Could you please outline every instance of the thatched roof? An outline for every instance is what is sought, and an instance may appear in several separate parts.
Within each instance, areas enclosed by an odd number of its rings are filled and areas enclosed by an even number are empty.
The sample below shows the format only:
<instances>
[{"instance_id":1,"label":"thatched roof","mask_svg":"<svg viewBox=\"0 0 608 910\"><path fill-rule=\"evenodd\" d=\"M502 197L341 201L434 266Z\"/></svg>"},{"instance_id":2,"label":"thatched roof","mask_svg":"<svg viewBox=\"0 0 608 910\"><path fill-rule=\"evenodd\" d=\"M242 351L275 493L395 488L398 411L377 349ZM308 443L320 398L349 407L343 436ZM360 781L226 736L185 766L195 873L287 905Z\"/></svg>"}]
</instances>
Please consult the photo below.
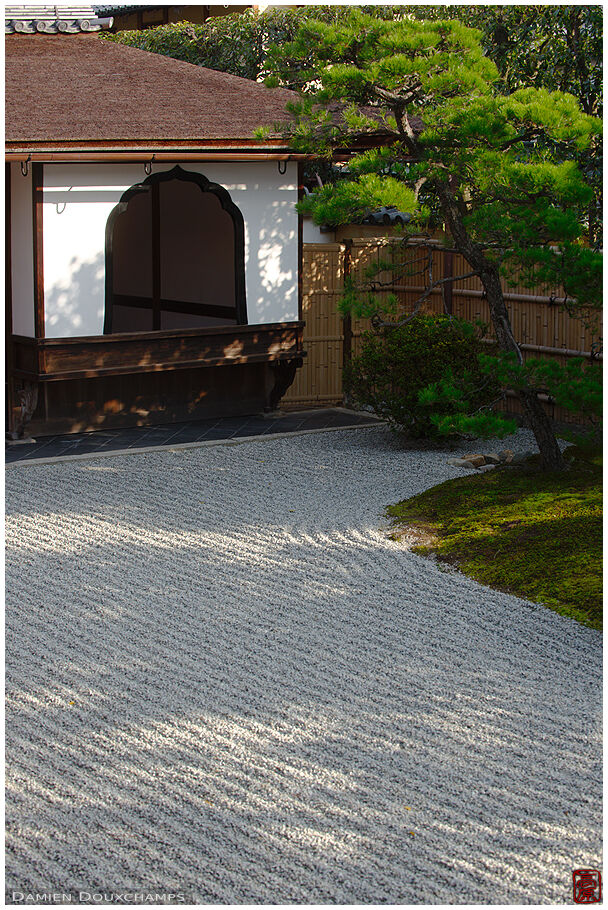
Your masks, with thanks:
<instances>
[{"instance_id":1,"label":"thatched roof","mask_svg":"<svg viewBox=\"0 0 608 910\"><path fill-rule=\"evenodd\" d=\"M6 37L6 139L8 147L54 148L76 143L83 147L173 147L191 143L255 148L259 144L251 137L257 127L288 119L284 106L295 94L285 89L271 89L252 81L119 44L90 35L12 35Z\"/></svg>"}]
</instances>

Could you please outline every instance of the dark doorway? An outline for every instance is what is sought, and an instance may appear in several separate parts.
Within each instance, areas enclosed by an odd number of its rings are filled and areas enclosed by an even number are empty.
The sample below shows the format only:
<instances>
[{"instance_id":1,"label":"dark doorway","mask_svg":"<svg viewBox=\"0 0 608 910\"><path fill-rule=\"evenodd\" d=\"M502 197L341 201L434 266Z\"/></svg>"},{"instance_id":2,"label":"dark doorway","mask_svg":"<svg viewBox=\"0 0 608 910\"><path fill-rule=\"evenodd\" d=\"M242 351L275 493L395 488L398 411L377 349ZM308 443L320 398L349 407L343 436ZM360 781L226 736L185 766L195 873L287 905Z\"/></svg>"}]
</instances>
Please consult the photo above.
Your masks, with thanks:
<instances>
[{"instance_id":1,"label":"dark doorway","mask_svg":"<svg viewBox=\"0 0 608 910\"><path fill-rule=\"evenodd\" d=\"M185 171L178 166L169 171L152 175L126 192L109 217L106 229L106 292L104 334L156 331L243 324L247 324L244 259L244 227L242 215L224 188L199 174Z\"/></svg>"}]
</instances>

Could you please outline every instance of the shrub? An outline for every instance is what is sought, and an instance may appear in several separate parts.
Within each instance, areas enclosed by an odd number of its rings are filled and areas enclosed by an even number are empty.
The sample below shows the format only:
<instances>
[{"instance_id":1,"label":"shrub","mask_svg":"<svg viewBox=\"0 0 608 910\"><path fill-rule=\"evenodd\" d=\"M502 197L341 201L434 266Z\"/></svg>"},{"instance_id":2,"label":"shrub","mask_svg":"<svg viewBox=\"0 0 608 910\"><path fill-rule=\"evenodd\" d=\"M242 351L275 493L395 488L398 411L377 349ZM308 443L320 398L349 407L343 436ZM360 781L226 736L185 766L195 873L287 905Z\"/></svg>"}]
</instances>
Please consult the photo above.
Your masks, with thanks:
<instances>
[{"instance_id":1,"label":"shrub","mask_svg":"<svg viewBox=\"0 0 608 910\"><path fill-rule=\"evenodd\" d=\"M463 417L488 408L500 395L500 388L492 377L482 372L478 356L488 347L483 345L474 326L458 318L436 315L417 315L407 324L364 334L361 353L353 358L344 373L345 387L353 403L372 408L377 415L386 419L392 428L415 438L435 438L462 433ZM513 432L513 422L492 414L498 433Z\"/></svg>"}]
</instances>

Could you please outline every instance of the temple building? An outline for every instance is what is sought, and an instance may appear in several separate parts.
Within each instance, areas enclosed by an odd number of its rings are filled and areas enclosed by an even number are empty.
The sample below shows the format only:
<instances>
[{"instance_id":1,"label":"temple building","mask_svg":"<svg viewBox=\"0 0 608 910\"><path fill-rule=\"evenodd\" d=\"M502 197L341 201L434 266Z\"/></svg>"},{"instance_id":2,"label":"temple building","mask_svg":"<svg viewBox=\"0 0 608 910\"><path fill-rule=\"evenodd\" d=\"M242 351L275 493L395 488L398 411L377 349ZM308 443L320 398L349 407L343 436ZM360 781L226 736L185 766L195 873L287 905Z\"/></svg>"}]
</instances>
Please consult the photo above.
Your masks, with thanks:
<instances>
[{"instance_id":1,"label":"temple building","mask_svg":"<svg viewBox=\"0 0 608 910\"><path fill-rule=\"evenodd\" d=\"M301 188L302 159L279 138L253 139L255 128L286 119L285 107L293 93L104 40L112 18L97 17L92 7L6 6L7 422L12 437L30 433L80 432L108 426L148 425L201 417L255 413L276 408L302 362L301 279L302 224L295 207Z\"/></svg>"}]
</instances>

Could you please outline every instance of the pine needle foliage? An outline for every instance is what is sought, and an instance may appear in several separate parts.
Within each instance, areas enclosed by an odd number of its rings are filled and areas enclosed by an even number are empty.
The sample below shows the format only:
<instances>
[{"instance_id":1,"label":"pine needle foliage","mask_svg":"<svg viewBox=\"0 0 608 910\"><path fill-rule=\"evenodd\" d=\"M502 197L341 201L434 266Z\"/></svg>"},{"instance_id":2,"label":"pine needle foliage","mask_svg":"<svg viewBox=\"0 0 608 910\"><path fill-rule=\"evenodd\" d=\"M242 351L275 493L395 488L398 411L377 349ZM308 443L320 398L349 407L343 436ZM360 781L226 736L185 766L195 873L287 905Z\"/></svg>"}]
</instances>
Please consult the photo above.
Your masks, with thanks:
<instances>
[{"instance_id":1,"label":"pine needle foliage","mask_svg":"<svg viewBox=\"0 0 608 910\"><path fill-rule=\"evenodd\" d=\"M565 92L575 96L586 114L602 117L602 6L465 6L378 6L364 5L358 9L379 20L394 21L415 18L426 20L455 19L478 30L484 54L497 65L499 76L497 87L505 94L529 87ZM308 5L302 8L269 7L260 13L256 9L225 16L212 16L202 25L184 22L144 30L101 34L103 38L254 80L270 77L274 62L267 59L269 45L293 41L303 20L311 17L330 24L342 21L349 16L349 7ZM602 180L601 148L599 142L594 142L578 153L577 160L594 190L594 197L585 214L590 244L601 246ZM289 87L302 87L296 71L294 83L286 82ZM383 64L387 70L398 65L388 60ZM399 49L407 58L407 44ZM400 64L407 66L407 59Z\"/></svg>"},{"instance_id":2,"label":"pine needle foliage","mask_svg":"<svg viewBox=\"0 0 608 910\"><path fill-rule=\"evenodd\" d=\"M344 18L333 22L305 19L293 41L271 48L268 56L275 82L299 87L300 98L290 106L291 121L282 127L294 148L331 160L337 152L364 146L350 161L346 178L307 199L302 207L320 224L348 223L355 215L379 206L406 206L412 217L403 230L408 242L427 230L432 216L444 225L449 244L460 253L483 285L499 350L513 353L521 373L516 388L547 469L566 469L556 439L512 332L499 277L523 274L533 283L548 282L563 287L570 311L601 307L601 256L586 245L583 216L594 194L575 159L601 135L601 120L584 112L571 94L526 86L505 94L497 65L484 54L480 32L452 19L421 20L413 17L390 21L351 6Z\"/></svg>"},{"instance_id":3,"label":"pine needle foliage","mask_svg":"<svg viewBox=\"0 0 608 910\"><path fill-rule=\"evenodd\" d=\"M503 436L513 432L517 426L512 420L490 412L491 404L501 396L500 389L491 371L482 369L480 357L483 348L478 331L469 322L444 316L420 314L406 324L396 328L388 327L364 334L361 352L346 367L344 377L346 391L354 403L371 408L386 420L393 430L413 438L423 439L475 435L477 424L486 429L493 429L493 436Z\"/></svg>"}]
</instances>

